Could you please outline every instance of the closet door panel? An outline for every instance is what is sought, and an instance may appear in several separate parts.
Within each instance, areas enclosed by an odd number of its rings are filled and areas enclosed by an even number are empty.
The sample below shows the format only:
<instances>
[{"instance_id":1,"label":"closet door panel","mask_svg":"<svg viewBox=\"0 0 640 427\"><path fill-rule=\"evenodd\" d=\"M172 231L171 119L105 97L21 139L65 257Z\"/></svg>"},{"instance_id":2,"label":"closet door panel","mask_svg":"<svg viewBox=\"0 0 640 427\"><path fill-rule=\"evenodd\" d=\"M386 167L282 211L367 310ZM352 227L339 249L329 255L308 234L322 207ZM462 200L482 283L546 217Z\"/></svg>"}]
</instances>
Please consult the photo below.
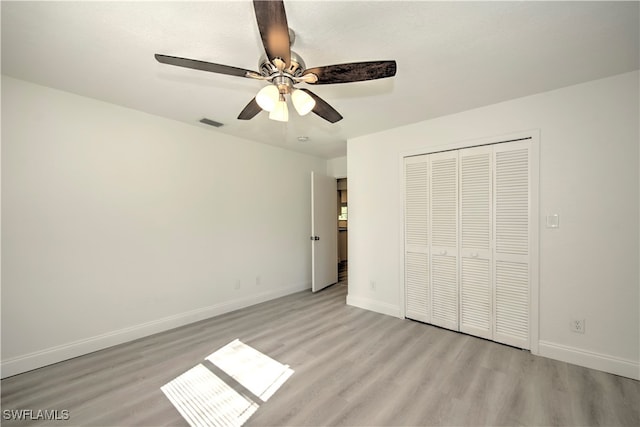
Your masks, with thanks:
<instances>
[{"instance_id":1,"label":"closet door panel","mask_svg":"<svg viewBox=\"0 0 640 427\"><path fill-rule=\"evenodd\" d=\"M459 330L458 313L459 296L458 283L458 151L433 154L429 156L430 164L430 248L431 282L431 323L436 325L455 330Z\"/></svg>"},{"instance_id":2,"label":"closet door panel","mask_svg":"<svg viewBox=\"0 0 640 427\"><path fill-rule=\"evenodd\" d=\"M425 322L430 322L430 315L429 256L428 243L429 235L428 216L429 209L428 156L420 156L405 158L405 196L404 205L405 227L405 317Z\"/></svg>"},{"instance_id":3,"label":"closet door panel","mask_svg":"<svg viewBox=\"0 0 640 427\"><path fill-rule=\"evenodd\" d=\"M529 331L530 285L529 258L530 208L530 141L523 141L496 145L494 151L494 209L495 215L494 236L495 242L493 271L495 279L494 301L495 309L494 340L523 348L529 348Z\"/></svg>"},{"instance_id":4,"label":"closet door panel","mask_svg":"<svg viewBox=\"0 0 640 427\"><path fill-rule=\"evenodd\" d=\"M432 308L432 319L431 323L435 325L458 331L458 306L457 257L454 255L447 255L446 250L432 255L431 259L432 271L432 296L431 300Z\"/></svg>"},{"instance_id":5,"label":"closet door panel","mask_svg":"<svg viewBox=\"0 0 640 427\"><path fill-rule=\"evenodd\" d=\"M495 318L495 341L523 348L529 348L529 278L528 264L524 262L516 262L501 260L495 260L495 303L496 307Z\"/></svg>"},{"instance_id":6,"label":"closet door panel","mask_svg":"<svg viewBox=\"0 0 640 427\"><path fill-rule=\"evenodd\" d=\"M460 288L461 308L460 331L488 339L492 339L492 324L493 320L491 290L492 290L491 275L491 265L490 260L461 257L461 279Z\"/></svg>"},{"instance_id":7,"label":"closet door panel","mask_svg":"<svg viewBox=\"0 0 640 427\"><path fill-rule=\"evenodd\" d=\"M492 168L493 146L487 146L460 150L460 157L460 275L460 331L489 339L493 337L492 329L493 315L491 260L492 254Z\"/></svg>"},{"instance_id":8,"label":"closet door panel","mask_svg":"<svg viewBox=\"0 0 640 427\"><path fill-rule=\"evenodd\" d=\"M429 297L430 290L429 287L429 281L428 254L416 252L407 252L405 256L405 262L406 304L405 317L427 323L430 322Z\"/></svg>"}]
</instances>

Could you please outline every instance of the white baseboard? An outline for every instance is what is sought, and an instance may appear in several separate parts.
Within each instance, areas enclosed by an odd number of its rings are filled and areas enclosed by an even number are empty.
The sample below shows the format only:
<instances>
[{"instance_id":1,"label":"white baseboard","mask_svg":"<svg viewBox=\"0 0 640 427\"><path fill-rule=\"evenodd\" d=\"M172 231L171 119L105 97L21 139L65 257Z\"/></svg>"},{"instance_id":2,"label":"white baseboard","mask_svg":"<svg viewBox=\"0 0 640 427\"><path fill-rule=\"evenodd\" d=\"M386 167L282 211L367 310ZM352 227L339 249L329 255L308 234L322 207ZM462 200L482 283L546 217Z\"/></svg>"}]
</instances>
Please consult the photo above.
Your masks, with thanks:
<instances>
[{"instance_id":1,"label":"white baseboard","mask_svg":"<svg viewBox=\"0 0 640 427\"><path fill-rule=\"evenodd\" d=\"M638 380L640 380L640 362L616 357L550 342L543 341L539 341L538 355L542 356L610 373Z\"/></svg>"},{"instance_id":2,"label":"white baseboard","mask_svg":"<svg viewBox=\"0 0 640 427\"><path fill-rule=\"evenodd\" d=\"M346 300L347 305L356 307L383 314L399 318L401 318L400 311L399 307L395 305L384 303L366 298L358 297L348 294Z\"/></svg>"},{"instance_id":3,"label":"white baseboard","mask_svg":"<svg viewBox=\"0 0 640 427\"><path fill-rule=\"evenodd\" d=\"M76 357L130 341L206 319L304 290L310 289L310 283L305 283L248 296L206 307L144 323L80 340L48 348L38 351L4 360L0 363L1 379Z\"/></svg>"}]
</instances>

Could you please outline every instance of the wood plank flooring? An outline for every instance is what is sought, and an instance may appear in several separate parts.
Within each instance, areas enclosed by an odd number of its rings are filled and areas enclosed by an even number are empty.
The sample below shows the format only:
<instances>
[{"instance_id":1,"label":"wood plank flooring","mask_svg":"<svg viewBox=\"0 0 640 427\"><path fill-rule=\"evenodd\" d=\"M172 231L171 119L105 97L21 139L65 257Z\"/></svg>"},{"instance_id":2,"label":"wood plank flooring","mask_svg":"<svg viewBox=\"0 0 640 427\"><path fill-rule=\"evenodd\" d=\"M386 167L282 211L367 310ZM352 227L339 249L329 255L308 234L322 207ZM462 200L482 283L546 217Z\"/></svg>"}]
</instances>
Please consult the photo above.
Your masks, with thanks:
<instances>
[{"instance_id":1,"label":"wood plank flooring","mask_svg":"<svg viewBox=\"0 0 640 427\"><path fill-rule=\"evenodd\" d=\"M2 410L31 409L69 410L69 421L43 422L2 420L2 425L153 426L183 426L188 425L160 390L161 386L199 363L208 355L236 338L293 369L295 373L270 400L262 404L245 426L310 426L537 425L563 425L640 426L640 382L532 355L528 352L411 321L398 319L347 306L345 302L347 286L342 282L316 294L302 292L224 315L9 378L1 382Z\"/></svg>"}]
</instances>

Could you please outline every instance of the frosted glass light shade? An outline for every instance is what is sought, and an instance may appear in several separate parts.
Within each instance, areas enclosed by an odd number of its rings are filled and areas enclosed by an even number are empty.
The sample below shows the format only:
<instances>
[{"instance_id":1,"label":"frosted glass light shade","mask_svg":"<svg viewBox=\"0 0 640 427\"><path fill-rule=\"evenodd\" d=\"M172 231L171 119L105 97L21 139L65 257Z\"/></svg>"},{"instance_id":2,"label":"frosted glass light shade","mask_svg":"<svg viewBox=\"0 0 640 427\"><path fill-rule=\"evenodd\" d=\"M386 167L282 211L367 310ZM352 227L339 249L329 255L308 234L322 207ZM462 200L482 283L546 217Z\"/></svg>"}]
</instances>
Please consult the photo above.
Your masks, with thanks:
<instances>
[{"instance_id":1,"label":"frosted glass light shade","mask_svg":"<svg viewBox=\"0 0 640 427\"><path fill-rule=\"evenodd\" d=\"M274 109L270 112L269 117L270 119L283 122L288 122L288 108L285 99L278 101L275 105Z\"/></svg>"},{"instance_id":2,"label":"frosted glass light shade","mask_svg":"<svg viewBox=\"0 0 640 427\"><path fill-rule=\"evenodd\" d=\"M316 103L314 99L308 94L304 90L295 89L291 95L292 102L295 108L299 115L303 116L307 114L312 111Z\"/></svg>"},{"instance_id":3,"label":"frosted glass light shade","mask_svg":"<svg viewBox=\"0 0 640 427\"><path fill-rule=\"evenodd\" d=\"M259 106L264 110L270 112L274 109L279 99L279 92L278 88L274 85L268 85L260 90L257 94L255 99Z\"/></svg>"}]
</instances>

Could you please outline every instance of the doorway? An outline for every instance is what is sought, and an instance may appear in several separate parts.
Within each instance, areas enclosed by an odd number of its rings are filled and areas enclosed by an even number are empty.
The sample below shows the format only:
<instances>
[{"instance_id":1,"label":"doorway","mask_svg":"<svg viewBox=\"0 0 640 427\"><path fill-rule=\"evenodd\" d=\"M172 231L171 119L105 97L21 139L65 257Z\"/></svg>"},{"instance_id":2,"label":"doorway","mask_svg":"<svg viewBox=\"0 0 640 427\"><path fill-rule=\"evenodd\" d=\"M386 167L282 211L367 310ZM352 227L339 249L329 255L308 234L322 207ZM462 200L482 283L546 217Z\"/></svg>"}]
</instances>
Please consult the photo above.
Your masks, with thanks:
<instances>
[{"instance_id":1,"label":"doorway","mask_svg":"<svg viewBox=\"0 0 640 427\"><path fill-rule=\"evenodd\" d=\"M338 237L338 282L345 285L347 284L348 276L348 201L347 178L337 179L337 205L338 227L337 231Z\"/></svg>"}]
</instances>

